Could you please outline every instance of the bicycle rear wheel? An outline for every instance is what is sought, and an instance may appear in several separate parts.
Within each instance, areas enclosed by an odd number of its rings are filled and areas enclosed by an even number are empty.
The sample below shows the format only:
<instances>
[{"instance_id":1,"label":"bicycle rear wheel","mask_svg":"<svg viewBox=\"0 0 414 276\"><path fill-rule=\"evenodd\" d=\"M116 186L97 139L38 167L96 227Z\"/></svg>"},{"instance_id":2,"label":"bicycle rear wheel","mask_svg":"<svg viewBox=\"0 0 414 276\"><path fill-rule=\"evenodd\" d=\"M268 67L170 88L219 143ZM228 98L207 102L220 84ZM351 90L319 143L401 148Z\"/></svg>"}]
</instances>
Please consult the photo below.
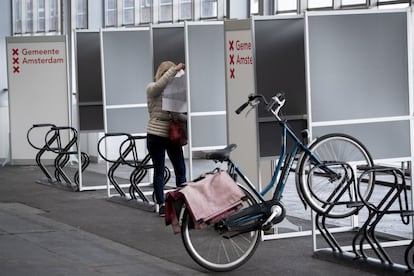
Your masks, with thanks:
<instances>
[{"instance_id":1,"label":"bicycle rear wheel","mask_svg":"<svg viewBox=\"0 0 414 276\"><path fill-rule=\"evenodd\" d=\"M180 212L181 232L181 236L186 250L194 261L203 267L213 271L223 272L232 270L244 264L254 253L261 239L261 230L258 228L254 230L242 233L226 228L222 222L211 224L202 229L194 229L193 222L184 204ZM240 186L246 195L243 204L242 210L257 203L255 199L244 187Z\"/></svg>"},{"instance_id":2,"label":"bicycle rear wheel","mask_svg":"<svg viewBox=\"0 0 414 276\"><path fill-rule=\"evenodd\" d=\"M356 201L356 189L358 174L357 166L373 166L373 161L368 151L361 142L349 135L335 133L326 135L319 138L310 146L310 150L311 154L304 153L300 159L296 176L296 180L300 191L304 199L311 208L318 213L333 218L343 218L356 213L362 206L351 204ZM370 174L365 181L360 183L361 194L365 200L368 200L372 192L374 181L374 175ZM326 171L334 171L338 177L333 177L332 173Z\"/></svg>"}]
</instances>

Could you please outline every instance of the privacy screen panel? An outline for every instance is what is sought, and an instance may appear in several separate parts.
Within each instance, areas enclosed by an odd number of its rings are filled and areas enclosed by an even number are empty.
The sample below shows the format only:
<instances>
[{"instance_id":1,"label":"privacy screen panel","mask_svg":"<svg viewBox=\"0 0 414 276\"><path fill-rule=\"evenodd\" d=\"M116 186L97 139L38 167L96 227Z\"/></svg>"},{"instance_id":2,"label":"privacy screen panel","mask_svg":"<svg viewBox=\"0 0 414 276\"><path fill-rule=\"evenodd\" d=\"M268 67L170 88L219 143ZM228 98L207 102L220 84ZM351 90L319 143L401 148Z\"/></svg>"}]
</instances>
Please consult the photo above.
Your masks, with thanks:
<instances>
[{"instance_id":1,"label":"privacy screen panel","mask_svg":"<svg viewBox=\"0 0 414 276\"><path fill-rule=\"evenodd\" d=\"M290 19L281 19L259 20L254 21L256 76L256 81L257 93L265 95L268 99L281 91L285 93L287 101L283 111L285 115L301 115L306 114L306 94L304 32L304 18L292 18ZM269 113L262 108L259 111L259 117L268 117Z\"/></svg>"},{"instance_id":2,"label":"privacy screen panel","mask_svg":"<svg viewBox=\"0 0 414 276\"><path fill-rule=\"evenodd\" d=\"M118 105L129 104L146 103L146 87L152 79L152 67L150 33L148 28L141 30L119 31L113 31L103 32L103 45L105 72L105 85L106 105Z\"/></svg>"},{"instance_id":3,"label":"privacy screen panel","mask_svg":"<svg viewBox=\"0 0 414 276\"><path fill-rule=\"evenodd\" d=\"M185 51L184 30L184 26L176 26L172 27L155 27L152 29L153 41L154 69L154 73L161 62L168 60L177 63L181 62L185 63Z\"/></svg>"},{"instance_id":4,"label":"privacy screen panel","mask_svg":"<svg viewBox=\"0 0 414 276\"><path fill-rule=\"evenodd\" d=\"M77 88L79 112L79 129L82 131L103 131L104 129L103 97L102 84L102 71L100 51L100 32L76 32L76 39Z\"/></svg>"},{"instance_id":5,"label":"privacy screen panel","mask_svg":"<svg viewBox=\"0 0 414 276\"><path fill-rule=\"evenodd\" d=\"M312 122L324 121L394 116L409 115L408 59L407 34L407 14L403 12L384 12L382 13L345 14L308 16L309 60L309 68L312 116Z\"/></svg>"}]
</instances>

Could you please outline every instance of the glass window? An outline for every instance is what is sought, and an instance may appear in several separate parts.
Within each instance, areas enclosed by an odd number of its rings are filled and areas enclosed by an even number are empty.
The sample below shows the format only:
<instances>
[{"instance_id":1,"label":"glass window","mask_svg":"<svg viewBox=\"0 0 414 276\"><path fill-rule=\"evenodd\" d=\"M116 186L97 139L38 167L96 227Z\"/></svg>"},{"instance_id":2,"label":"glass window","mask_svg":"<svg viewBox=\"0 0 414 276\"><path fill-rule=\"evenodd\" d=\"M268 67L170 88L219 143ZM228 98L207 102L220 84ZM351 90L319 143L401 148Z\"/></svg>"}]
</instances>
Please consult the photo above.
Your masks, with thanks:
<instances>
[{"instance_id":1,"label":"glass window","mask_svg":"<svg viewBox=\"0 0 414 276\"><path fill-rule=\"evenodd\" d=\"M162 22L171 22L173 19L173 5L172 0L160 0L159 5L160 3L159 12L159 20Z\"/></svg>"},{"instance_id":2,"label":"glass window","mask_svg":"<svg viewBox=\"0 0 414 276\"><path fill-rule=\"evenodd\" d=\"M45 32L46 30L46 25L45 27L46 19L45 14L46 16L45 9L45 0L38 0L38 13L37 18L38 16L37 27L37 31L40 32Z\"/></svg>"},{"instance_id":3,"label":"glass window","mask_svg":"<svg viewBox=\"0 0 414 276\"><path fill-rule=\"evenodd\" d=\"M407 2L407 3L411 0L378 0L378 3L391 4L398 2Z\"/></svg>"},{"instance_id":4,"label":"glass window","mask_svg":"<svg viewBox=\"0 0 414 276\"><path fill-rule=\"evenodd\" d=\"M25 16L26 20L25 25L25 32L28 33L32 33L33 31L33 2L30 0L26 0L25 3Z\"/></svg>"},{"instance_id":5,"label":"glass window","mask_svg":"<svg viewBox=\"0 0 414 276\"><path fill-rule=\"evenodd\" d=\"M140 0L141 2L140 9L140 13L141 23L145 24L146 23L151 23L152 15L151 17L152 9L152 1L150 0Z\"/></svg>"},{"instance_id":6,"label":"glass window","mask_svg":"<svg viewBox=\"0 0 414 276\"><path fill-rule=\"evenodd\" d=\"M377 8L382 9L396 9L405 8L409 7L409 3L393 3L391 4L387 3L383 4L379 3L379 7Z\"/></svg>"},{"instance_id":7,"label":"glass window","mask_svg":"<svg viewBox=\"0 0 414 276\"><path fill-rule=\"evenodd\" d=\"M378 0L378 4L379 8L385 9L390 8L392 9L397 8L404 8L409 7L409 1L411 0L402 0L398 1L392 0Z\"/></svg>"},{"instance_id":8,"label":"glass window","mask_svg":"<svg viewBox=\"0 0 414 276\"><path fill-rule=\"evenodd\" d=\"M12 5L13 34L30 34L36 32L48 33L49 32L60 32L61 17L60 0L13 0Z\"/></svg>"},{"instance_id":9,"label":"glass window","mask_svg":"<svg viewBox=\"0 0 414 276\"><path fill-rule=\"evenodd\" d=\"M320 8L333 7L333 0L308 0L308 7L309 9Z\"/></svg>"},{"instance_id":10,"label":"glass window","mask_svg":"<svg viewBox=\"0 0 414 276\"><path fill-rule=\"evenodd\" d=\"M341 3L342 6L353 5L362 5L367 4L367 0L342 0Z\"/></svg>"},{"instance_id":11,"label":"glass window","mask_svg":"<svg viewBox=\"0 0 414 276\"><path fill-rule=\"evenodd\" d=\"M134 18L135 16L134 0L123 0L123 25L133 25L135 21Z\"/></svg>"},{"instance_id":12,"label":"glass window","mask_svg":"<svg viewBox=\"0 0 414 276\"><path fill-rule=\"evenodd\" d=\"M87 21L88 11L87 13L88 1L86 0L77 0L76 5L76 28L79 29L86 29L88 26Z\"/></svg>"},{"instance_id":13,"label":"glass window","mask_svg":"<svg viewBox=\"0 0 414 276\"><path fill-rule=\"evenodd\" d=\"M22 33L22 2L18 0L14 0L13 10L13 14L14 20L13 18L14 26L14 31L12 32L20 34Z\"/></svg>"},{"instance_id":14,"label":"glass window","mask_svg":"<svg viewBox=\"0 0 414 276\"><path fill-rule=\"evenodd\" d=\"M59 27L59 15L58 17L59 11L58 0L50 0L50 13L49 11L50 19L50 27L49 31L58 31Z\"/></svg>"},{"instance_id":15,"label":"glass window","mask_svg":"<svg viewBox=\"0 0 414 276\"><path fill-rule=\"evenodd\" d=\"M117 1L115 0L107 0L106 13L106 21L105 25L108 26L116 26L117 18Z\"/></svg>"},{"instance_id":16,"label":"glass window","mask_svg":"<svg viewBox=\"0 0 414 276\"><path fill-rule=\"evenodd\" d=\"M193 17L192 13L193 7L193 5L192 0L180 0L179 13L179 20L191 20Z\"/></svg>"},{"instance_id":17,"label":"glass window","mask_svg":"<svg viewBox=\"0 0 414 276\"><path fill-rule=\"evenodd\" d=\"M259 1L257 0L250 0L250 13L253 14L258 14L259 12Z\"/></svg>"},{"instance_id":18,"label":"glass window","mask_svg":"<svg viewBox=\"0 0 414 276\"><path fill-rule=\"evenodd\" d=\"M297 10L297 1L289 0L278 0L277 2L276 9L276 13L285 12L289 12L293 11L296 12Z\"/></svg>"},{"instance_id":19,"label":"glass window","mask_svg":"<svg viewBox=\"0 0 414 276\"><path fill-rule=\"evenodd\" d=\"M217 0L201 0L201 18L208 18L217 17Z\"/></svg>"}]
</instances>

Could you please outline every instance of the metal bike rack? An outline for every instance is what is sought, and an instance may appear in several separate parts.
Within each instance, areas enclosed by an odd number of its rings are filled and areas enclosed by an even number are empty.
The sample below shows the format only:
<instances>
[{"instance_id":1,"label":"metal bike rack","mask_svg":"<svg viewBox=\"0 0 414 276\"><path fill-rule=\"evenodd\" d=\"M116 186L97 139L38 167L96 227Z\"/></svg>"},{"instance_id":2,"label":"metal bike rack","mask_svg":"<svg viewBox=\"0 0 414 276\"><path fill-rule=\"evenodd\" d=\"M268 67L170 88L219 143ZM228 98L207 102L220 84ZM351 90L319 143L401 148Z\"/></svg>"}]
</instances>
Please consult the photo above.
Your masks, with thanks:
<instances>
[{"instance_id":1,"label":"metal bike rack","mask_svg":"<svg viewBox=\"0 0 414 276\"><path fill-rule=\"evenodd\" d=\"M361 167L357 169L362 172L357 180L357 185L352 188L350 186L354 181L354 175L350 176L348 183L344 185L338 196L332 200L330 208L333 208L337 204L345 204L343 202L339 203L340 195L351 188L355 194L355 201L345 203L350 208L366 208L368 211L368 217L353 237L350 249L346 250L347 246L341 246L326 225L327 215L318 213L315 217L315 222L316 226L324 240L326 241L335 257L343 258L347 259L351 262L358 262L373 266L379 269L387 269L390 271L405 272L414 272L414 240L380 242L376 235L377 231L376 228L381 220L387 215L394 214L400 215L402 223L406 225L410 225L410 217L414 215L414 211L409 208L407 191L412 187L406 184L404 172L397 168L385 166ZM368 174L374 175L374 184L389 188L383 197L374 203L373 200L366 200L361 194L360 183L365 181ZM405 265L395 263L383 247L388 245L392 246L407 245L404 254ZM383 175L391 177L392 181L378 181L377 175ZM372 250L376 258L368 256L367 250Z\"/></svg>"},{"instance_id":2,"label":"metal bike rack","mask_svg":"<svg viewBox=\"0 0 414 276\"><path fill-rule=\"evenodd\" d=\"M75 128L67 126L57 126L53 124L35 124L27 131L27 139L30 145L39 151L36 155L36 163L47 178L47 182L38 181L39 183L46 184L59 184L64 182L69 189L75 191L79 191L79 169L74 173L73 180L67 174L64 169L70 160L70 155L78 155L78 133ZM30 132L37 128L49 128L45 135L44 147L38 147L33 144L30 138ZM54 179L41 160L42 156L47 152L50 152L56 154L54 161ZM85 153L81 151L81 171L83 172L89 164L89 156ZM63 144L62 133L65 131L69 132L69 141L65 144Z\"/></svg>"},{"instance_id":3,"label":"metal bike rack","mask_svg":"<svg viewBox=\"0 0 414 276\"><path fill-rule=\"evenodd\" d=\"M127 205L136 207L150 211L154 211L155 204L154 203L155 200L151 183L145 184L141 183L144 178L148 175L149 170L153 169L153 165L151 163L151 158L148 153L144 158L140 159L138 155L137 144L138 140L146 139L146 136L136 136L126 133L106 133L98 142L98 153L110 165L107 171L107 177L109 182L119 194L119 196L110 196L110 200L115 202L126 203ZM102 143L107 143L111 136L119 139L123 139L119 146L119 153L116 159L110 159L101 151ZM115 174L122 164L131 167L132 171L129 176L128 192L126 193L123 188L124 188L116 179ZM168 182L171 176L170 170L165 166L164 173L164 185ZM144 187L152 189L143 190Z\"/></svg>"},{"instance_id":4,"label":"metal bike rack","mask_svg":"<svg viewBox=\"0 0 414 276\"><path fill-rule=\"evenodd\" d=\"M51 136L44 146L40 147L38 147L31 141L30 136L31 132L35 129L40 128L45 128L49 129L53 127L57 127L53 124L35 124L28 130L27 135L27 140L30 145L34 148L38 150L38 151L36 155L35 160L37 164L43 173L46 177L48 182L52 184L55 180L53 178L51 173L47 170L46 166L45 166L42 161L43 154L49 151L48 145L51 145L57 140L58 136L58 132L55 132L53 136Z\"/></svg>"},{"instance_id":5,"label":"metal bike rack","mask_svg":"<svg viewBox=\"0 0 414 276\"><path fill-rule=\"evenodd\" d=\"M355 195L357 194L356 187L351 184L355 183L355 178L352 167L345 163L333 163L333 165L339 165L343 167L343 170L346 175L343 177L343 181L342 185L338 185L342 188L339 190L335 190L327 200L329 206L324 213L316 213L315 218L315 224L321 235L333 251L343 252L343 250L330 231L326 223L327 215L335 206L344 205L351 208L355 207L360 208L362 207L362 203L356 201L339 201L344 193L349 192ZM319 167L314 167L315 170Z\"/></svg>"}]
</instances>

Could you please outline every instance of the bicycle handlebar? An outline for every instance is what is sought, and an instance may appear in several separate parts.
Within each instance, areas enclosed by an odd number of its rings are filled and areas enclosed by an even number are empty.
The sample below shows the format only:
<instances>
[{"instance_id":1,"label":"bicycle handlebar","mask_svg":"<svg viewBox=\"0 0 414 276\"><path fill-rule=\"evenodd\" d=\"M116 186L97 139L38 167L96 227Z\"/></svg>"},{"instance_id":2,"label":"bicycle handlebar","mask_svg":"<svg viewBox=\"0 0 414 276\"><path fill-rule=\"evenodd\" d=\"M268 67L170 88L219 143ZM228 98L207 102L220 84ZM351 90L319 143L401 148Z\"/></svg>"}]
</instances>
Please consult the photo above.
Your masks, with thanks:
<instances>
[{"instance_id":1,"label":"bicycle handlebar","mask_svg":"<svg viewBox=\"0 0 414 276\"><path fill-rule=\"evenodd\" d=\"M235 111L237 113L235 114L240 114L246 107L250 105L250 106L254 107L260 103L262 100L267 106L267 102L264 96L260 94L251 94L248 96L248 100L244 103Z\"/></svg>"},{"instance_id":2,"label":"bicycle handlebar","mask_svg":"<svg viewBox=\"0 0 414 276\"><path fill-rule=\"evenodd\" d=\"M248 100L244 103L236 110L236 114L240 114L246 107L250 105L253 108L262 103L266 105L265 110L272 113L279 121L281 120L279 116L279 112L285 103L285 96L283 92L279 92L268 101L266 99L263 95L259 94L252 94L248 96Z\"/></svg>"},{"instance_id":3,"label":"bicycle handlebar","mask_svg":"<svg viewBox=\"0 0 414 276\"><path fill-rule=\"evenodd\" d=\"M235 112L236 114L240 114L249 104L250 103L246 102L242 104Z\"/></svg>"}]
</instances>

